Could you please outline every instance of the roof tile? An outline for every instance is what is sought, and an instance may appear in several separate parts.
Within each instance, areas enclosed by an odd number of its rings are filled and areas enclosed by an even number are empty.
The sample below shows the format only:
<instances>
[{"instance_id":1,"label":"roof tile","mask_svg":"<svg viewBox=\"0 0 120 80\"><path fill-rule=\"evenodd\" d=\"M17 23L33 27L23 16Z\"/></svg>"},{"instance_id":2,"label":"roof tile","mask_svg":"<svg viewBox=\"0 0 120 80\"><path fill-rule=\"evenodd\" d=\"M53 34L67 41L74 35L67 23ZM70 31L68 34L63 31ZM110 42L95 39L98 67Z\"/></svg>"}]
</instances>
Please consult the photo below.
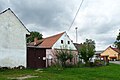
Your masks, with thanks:
<instances>
[{"instance_id":1,"label":"roof tile","mask_svg":"<svg viewBox=\"0 0 120 80\"><path fill-rule=\"evenodd\" d=\"M63 32L61 33L50 37L44 38L43 42L39 45L37 46L46 47L52 48L52 47L55 43L65 32Z\"/></svg>"},{"instance_id":2,"label":"roof tile","mask_svg":"<svg viewBox=\"0 0 120 80\"><path fill-rule=\"evenodd\" d=\"M52 48L52 47L56 42L65 32L64 32L57 34L53 36L48 37L41 40L38 40L36 45L34 45L34 42L29 43L26 45L31 46L37 46L43 48Z\"/></svg>"}]
</instances>

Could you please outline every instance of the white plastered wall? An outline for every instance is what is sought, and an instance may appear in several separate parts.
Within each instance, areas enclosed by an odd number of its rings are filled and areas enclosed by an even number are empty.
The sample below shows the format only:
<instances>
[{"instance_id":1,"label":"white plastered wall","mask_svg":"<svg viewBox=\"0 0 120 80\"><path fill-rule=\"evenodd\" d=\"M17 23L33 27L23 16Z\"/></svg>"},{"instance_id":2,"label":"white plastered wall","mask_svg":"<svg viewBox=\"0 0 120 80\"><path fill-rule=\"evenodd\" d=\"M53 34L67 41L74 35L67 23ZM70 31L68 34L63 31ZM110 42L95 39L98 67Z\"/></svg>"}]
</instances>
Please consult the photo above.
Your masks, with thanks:
<instances>
[{"instance_id":1,"label":"white plastered wall","mask_svg":"<svg viewBox=\"0 0 120 80\"><path fill-rule=\"evenodd\" d=\"M77 50L71 40L67 34L68 33L64 33L57 41L53 46L52 49L55 49L53 48L57 49L61 49L61 47L65 46L69 49L73 50ZM61 44L61 40L63 40L63 44ZM68 44L68 41L70 41L70 44Z\"/></svg>"},{"instance_id":2,"label":"white plastered wall","mask_svg":"<svg viewBox=\"0 0 120 80\"><path fill-rule=\"evenodd\" d=\"M26 67L26 34L30 34L28 32L20 22L11 11L12 10L7 10L7 11L1 14L0 15L0 66L3 67L13 67L17 66L22 65Z\"/></svg>"}]
</instances>

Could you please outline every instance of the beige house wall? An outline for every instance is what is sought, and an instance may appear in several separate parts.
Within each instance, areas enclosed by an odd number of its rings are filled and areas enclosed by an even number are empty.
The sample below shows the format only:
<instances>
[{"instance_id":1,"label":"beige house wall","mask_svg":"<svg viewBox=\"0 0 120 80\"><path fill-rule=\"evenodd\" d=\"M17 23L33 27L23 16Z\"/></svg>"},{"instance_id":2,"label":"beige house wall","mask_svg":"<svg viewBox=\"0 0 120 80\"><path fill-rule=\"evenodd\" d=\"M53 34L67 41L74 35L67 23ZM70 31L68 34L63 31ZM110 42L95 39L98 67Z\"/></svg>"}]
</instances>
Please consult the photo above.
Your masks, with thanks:
<instances>
[{"instance_id":1,"label":"beige house wall","mask_svg":"<svg viewBox=\"0 0 120 80\"><path fill-rule=\"evenodd\" d=\"M108 56L106 55L110 56L107 58L110 59L110 57L117 57L117 60L120 59L120 57L118 57L118 53L109 47L110 48L107 48L102 54L101 52L101 56Z\"/></svg>"}]
</instances>

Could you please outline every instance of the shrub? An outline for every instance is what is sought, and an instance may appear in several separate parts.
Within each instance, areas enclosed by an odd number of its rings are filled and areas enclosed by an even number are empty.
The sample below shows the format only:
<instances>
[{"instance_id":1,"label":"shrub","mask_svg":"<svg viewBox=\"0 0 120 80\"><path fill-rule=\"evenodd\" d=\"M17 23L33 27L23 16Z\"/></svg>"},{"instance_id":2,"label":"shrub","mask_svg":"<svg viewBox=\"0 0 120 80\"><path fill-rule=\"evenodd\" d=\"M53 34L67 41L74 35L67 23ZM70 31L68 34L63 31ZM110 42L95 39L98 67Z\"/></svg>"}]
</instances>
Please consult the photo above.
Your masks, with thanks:
<instances>
[{"instance_id":1,"label":"shrub","mask_svg":"<svg viewBox=\"0 0 120 80\"><path fill-rule=\"evenodd\" d=\"M60 62L62 66L62 67L66 67L66 61L69 60L70 60L70 64L72 61L73 56L71 50L69 50L66 48L61 49L63 48L59 49L61 50L56 50L57 54L56 55L57 58Z\"/></svg>"},{"instance_id":2,"label":"shrub","mask_svg":"<svg viewBox=\"0 0 120 80\"><path fill-rule=\"evenodd\" d=\"M102 66L103 65L101 60L95 60L94 65L97 66Z\"/></svg>"}]
</instances>

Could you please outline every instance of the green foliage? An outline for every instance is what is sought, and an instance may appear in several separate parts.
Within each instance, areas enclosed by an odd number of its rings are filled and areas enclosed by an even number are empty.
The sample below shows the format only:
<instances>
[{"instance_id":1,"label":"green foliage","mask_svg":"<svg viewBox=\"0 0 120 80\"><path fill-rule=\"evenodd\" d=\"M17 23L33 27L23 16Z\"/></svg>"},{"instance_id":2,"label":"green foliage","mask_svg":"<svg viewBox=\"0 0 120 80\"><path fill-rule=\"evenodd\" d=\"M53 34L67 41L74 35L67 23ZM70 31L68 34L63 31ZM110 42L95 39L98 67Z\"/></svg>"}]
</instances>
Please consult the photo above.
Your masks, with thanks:
<instances>
[{"instance_id":1,"label":"green foliage","mask_svg":"<svg viewBox=\"0 0 120 80\"><path fill-rule=\"evenodd\" d=\"M33 32L30 32L30 36L27 37L27 43L33 42L34 40L34 38L38 38L38 40L42 39L42 36L44 36L40 33L35 31L31 31Z\"/></svg>"},{"instance_id":2,"label":"green foliage","mask_svg":"<svg viewBox=\"0 0 120 80\"><path fill-rule=\"evenodd\" d=\"M68 55L67 50L64 50L63 52L62 48L60 51L57 51L57 55L56 55L58 60L60 60L62 64L62 66L65 66L65 63L68 59Z\"/></svg>"},{"instance_id":3,"label":"green foliage","mask_svg":"<svg viewBox=\"0 0 120 80\"><path fill-rule=\"evenodd\" d=\"M63 68L64 67L66 66L66 61L69 60L70 60L71 63L72 61L73 56L71 50L69 50L65 47L63 48L59 49L61 50L56 50L57 54L56 55L57 59L61 62Z\"/></svg>"},{"instance_id":4,"label":"green foliage","mask_svg":"<svg viewBox=\"0 0 120 80\"><path fill-rule=\"evenodd\" d=\"M73 56L71 52L71 50L69 55L68 53L68 58L70 61L71 62L72 62Z\"/></svg>"},{"instance_id":5,"label":"green foliage","mask_svg":"<svg viewBox=\"0 0 120 80\"><path fill-rule=\"evenodd\" d=\"M95 66L102 66L104 63L104 61L99 60L95 60L94 65Z\"/></svg>"},{"instance_id":6,"label":"green foliage","mask_svg":"<svg viewBox=\"0 0 120 80\"><path fill-rule=\"evenodd\" d=\"M79 53L80 57L79 58L83 59L86 65L88 64L90 60L93 56L95 52L95 42L90 39L86 39L86 42L83 43L79 50L80 54Z\"/></svg>"},{"instance_id":7,"label":"green foliage","mask_svg":"<svg viewBox=\"0 0 120 80\"><path fill-rule=\"evenodd\" d=\"M85 67L81 68L64 68L64 70L62 69L51 68L47 68L40 70L33 69L17 70L16 69L8 70L0 71L0 80L13 80L13 78L22 77L29 75L32 76L39 76L37 77L24 79L27 80L119 80L120 78L120 65L115 64L111 64L108 66L97 67L91 68L88 67L84 68ZM21 80L23 79L18 79ZM16 80L18 80L17 78Z\"/></svg>"},{"instance_id":8,"label":"green foliage","mask_svg":"<svg viewBox=\"0 0 120 80\"><path fill-rule=\"evenodd\" d=\"M120 49L120 30L119 33L117 37L115 42L114 43L116 48Z\"/></svg>"}]
</instances>

